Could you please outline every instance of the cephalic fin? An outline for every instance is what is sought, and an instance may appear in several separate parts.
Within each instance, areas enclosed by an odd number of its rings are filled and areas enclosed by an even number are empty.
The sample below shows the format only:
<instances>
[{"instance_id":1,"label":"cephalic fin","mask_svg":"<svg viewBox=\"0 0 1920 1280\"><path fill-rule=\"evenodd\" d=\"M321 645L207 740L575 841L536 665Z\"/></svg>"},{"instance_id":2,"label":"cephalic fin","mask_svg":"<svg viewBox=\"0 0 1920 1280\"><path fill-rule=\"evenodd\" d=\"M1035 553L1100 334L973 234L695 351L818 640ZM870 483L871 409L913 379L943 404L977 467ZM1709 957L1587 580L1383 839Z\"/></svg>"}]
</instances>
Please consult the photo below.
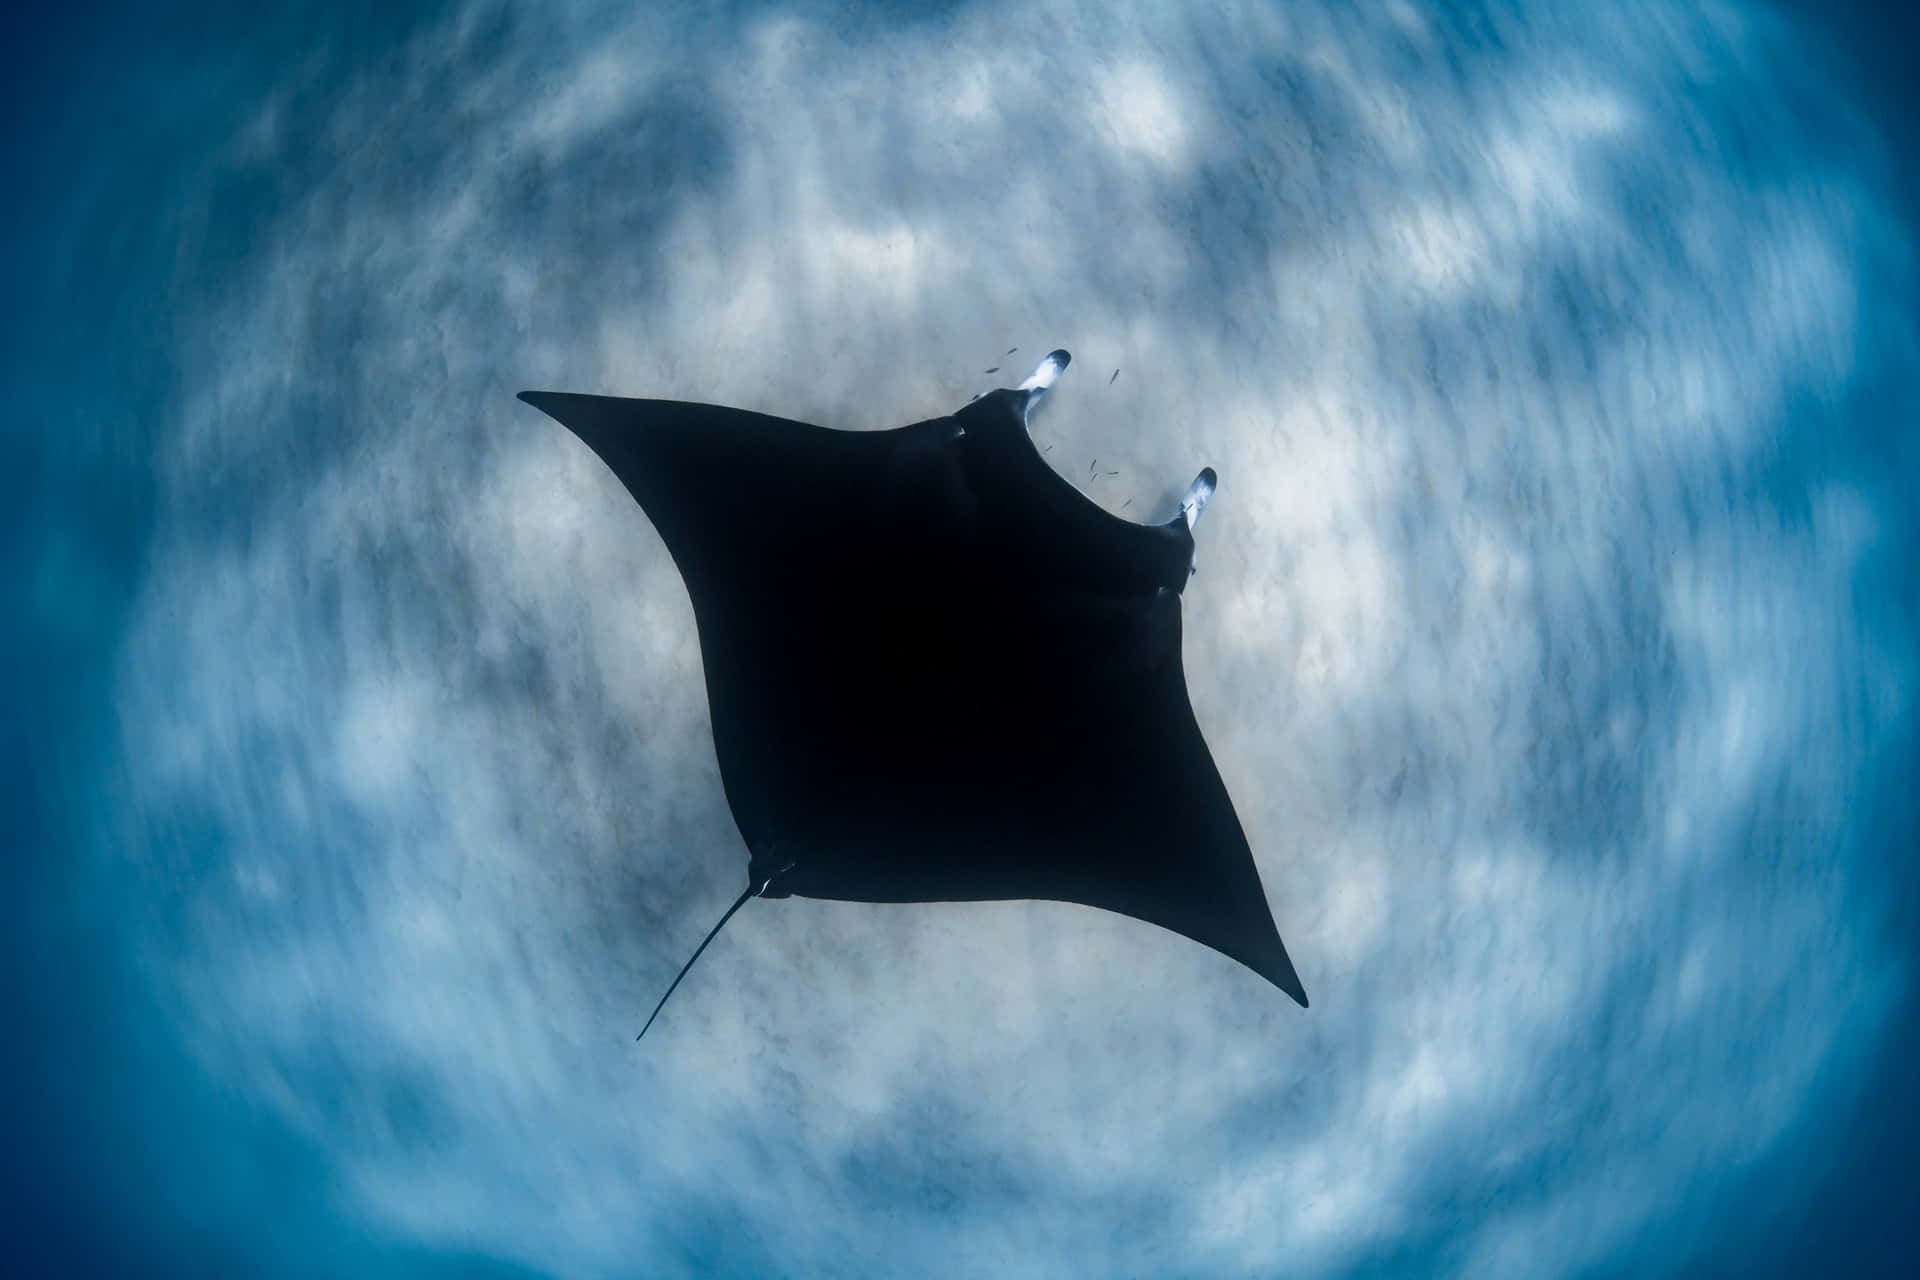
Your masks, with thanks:
<instances>
[{"instance_id":1,"label":"cephalic fin","mask_svg":"<svg viewBox=\"0 0 1920 1280\"><path fill-rule=\"evenodd\" d=\"M1048 353L1034 370L1016 389L1040 393L1050 388L1071 361L1070 353L1063 349L1057 349Z\"/></svg>"},{"instance_id":2,"label":"cephalic fin","mask_svg":"<svg viewBox=\"0 0 1920 1280\"><path fill-rule=\"evenodd\" d=\"M1210 467L1206 467L1197 475L1180 502L1179 510L1189 529L1195 525L1215 491L1217 483L1216 472Z\"/></svg>"},{"instance_id":3,"label":"cephalic fin","mask_svg":"<svg viewBox=\"0 0 1920 1280\"><path fill-rule=\"evenodd\" d=\"M1053 384L1071 361L1070 353L1063 349L1057 349L1047 354L1035 369L1015 390L1025 394L1020 406L1023 423L1032 407Z\"/></svg>"}]
</instances>

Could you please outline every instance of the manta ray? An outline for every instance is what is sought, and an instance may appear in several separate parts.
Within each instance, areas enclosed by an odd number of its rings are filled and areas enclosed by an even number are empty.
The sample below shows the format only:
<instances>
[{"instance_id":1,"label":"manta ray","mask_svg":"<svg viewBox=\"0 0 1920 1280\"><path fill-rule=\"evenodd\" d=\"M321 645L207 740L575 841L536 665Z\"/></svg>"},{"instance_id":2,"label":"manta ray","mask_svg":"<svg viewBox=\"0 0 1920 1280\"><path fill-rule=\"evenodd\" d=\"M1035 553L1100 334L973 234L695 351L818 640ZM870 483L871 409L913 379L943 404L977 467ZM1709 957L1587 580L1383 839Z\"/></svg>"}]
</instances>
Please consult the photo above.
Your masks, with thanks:
<instances>
[{"instance_id":1,"label":"manta ray","mask_svg":"<svg viewBox=\"0 0 1920 1280\"><path fill-rule=\"evenodd\" d=\"M1195 570L1194 526L1217 487L1213 469L1202 469L1168 520L1137 524L1105 511L1047 464L1029 432L1029 414L1071 360L1056 349L1019 386L988 391L953 413L877 432L833 429L718 405L542 391L519 396L566 427L613 471L657 530L685 582L696 622L720 777L748 857L746 886L675 977L641 1034L720 930L748 899L796 896L874 903L1041 899L1086 904L1166 928L1238 961L1306 1007L1307 995L1278 933L1248 842L1190 705L1182 662L1181 597Z\"/></svg>"}]
</instances>

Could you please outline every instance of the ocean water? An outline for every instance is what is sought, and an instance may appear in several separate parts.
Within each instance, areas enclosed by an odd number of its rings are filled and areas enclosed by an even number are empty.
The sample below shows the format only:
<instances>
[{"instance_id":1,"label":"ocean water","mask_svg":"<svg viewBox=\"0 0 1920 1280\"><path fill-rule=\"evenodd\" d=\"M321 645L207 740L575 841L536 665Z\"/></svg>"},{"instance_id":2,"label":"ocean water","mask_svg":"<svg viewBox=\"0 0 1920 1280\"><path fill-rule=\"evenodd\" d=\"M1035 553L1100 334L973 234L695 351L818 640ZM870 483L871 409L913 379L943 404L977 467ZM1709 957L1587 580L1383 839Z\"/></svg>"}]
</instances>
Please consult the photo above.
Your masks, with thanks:
<instances>
[{"instance_id":1,"label":"ocean water","mask_svg":"<svg viewBox=\"0 0 1920 1280\"><path fill-rule=\"evenodd\" d=\"M1894 1275L1914 1252L1915 1018L1915 209L1911 24L1876 6L1515 3L1492 5L1096 5L364 6L156 15L139 6L9 16L3 453L6 1099L4 1254L18 1275ZM690 610L664 550L611 478L512 395L523 386L708 400L860 429L943 413L1058 344L1076 355L1035 426L1061 471L1114 511L1156 514L1202 463L1221 472L1186 606L1188 684L1314 1008L1303 1012L1229 962L1139 924L1060 905L749 904L637 1049L631 1033L744 871L713 763Z\"/></svg>"}]
</instances>

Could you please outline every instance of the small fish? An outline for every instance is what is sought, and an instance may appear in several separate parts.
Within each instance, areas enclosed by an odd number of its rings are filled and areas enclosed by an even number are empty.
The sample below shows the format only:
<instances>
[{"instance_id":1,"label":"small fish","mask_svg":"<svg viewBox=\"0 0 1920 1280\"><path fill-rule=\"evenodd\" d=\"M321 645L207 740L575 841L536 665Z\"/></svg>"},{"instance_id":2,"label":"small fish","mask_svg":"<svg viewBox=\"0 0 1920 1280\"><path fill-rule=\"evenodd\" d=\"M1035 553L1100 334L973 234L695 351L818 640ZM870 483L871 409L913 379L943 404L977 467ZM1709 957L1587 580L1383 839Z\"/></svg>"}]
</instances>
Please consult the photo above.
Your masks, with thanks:
<instances>
[{"instance_id":1,"label":"small fish","mask_svg":"<svg viewBox=\"0 0 1920 1280\"><path fill-rule=\"evenodd\" d=\"M1122 510L1126 509L1131 503L1131 497L1124 502L1122 506Z\"/></svg>"},{"instance_id":2,"label":"small fish","mask_svg":"<svg viewBox=\"0 0 1920 1280\"><path fill-rule=\"evenodd\" d=\"M1089 474L1089 480L1094 477L1097 466L1097 458L1090 463Z\"/></svg>"},{"instance_id":3,"label":"small fish","mask_svg":"<svg viewBox=\"0 0 1920 1280\"><path fill-rule=\"evenodd\" d=\"M998 366L988 368L984 371L986 374L990 374L998 372L1000 367Z\"/></svg>"},{"instance_id":4,"label":"small fish","mask_svg":"<svg viewBox=\"0 0 1920 1280\"><path fill-rule=\"evenodd\" d=\"M1011 348L1005 353L1008 355L1014 354L1018 349L1016 346L1015 348Z\"/></svg>"},{"instance_id":5,"label":"small fish","mask_svg":"<svg viewBox=\"0 0 1920 1280\"><path fill-rule=\"evenodd\" d=\"M1043 449L1043 453L1048 453L1051 451L1052 445L1048 445Z\"/></svg>"},{"instance_id":6,"label":"small fish","mask_svg":"<svg viewBox=\"0 0 1920 1280\"><path fill-rule=\"evenodd\" d=\"M1109 385L1111 386L1117 378L1119 370L1120 369L1116 368L1109 380Z\"/></svg>"},{"instance_id":7,"label":"small fish","mask_svg":"<svg viewBox=\"0 0 1920 1280\"><path fill-rule=\"evenodd\" d=\"M1121 473L1117 470L1110 470L1099 473L1105 476L1112 477L1118 476Z\"/></svg>"}]
</instances>

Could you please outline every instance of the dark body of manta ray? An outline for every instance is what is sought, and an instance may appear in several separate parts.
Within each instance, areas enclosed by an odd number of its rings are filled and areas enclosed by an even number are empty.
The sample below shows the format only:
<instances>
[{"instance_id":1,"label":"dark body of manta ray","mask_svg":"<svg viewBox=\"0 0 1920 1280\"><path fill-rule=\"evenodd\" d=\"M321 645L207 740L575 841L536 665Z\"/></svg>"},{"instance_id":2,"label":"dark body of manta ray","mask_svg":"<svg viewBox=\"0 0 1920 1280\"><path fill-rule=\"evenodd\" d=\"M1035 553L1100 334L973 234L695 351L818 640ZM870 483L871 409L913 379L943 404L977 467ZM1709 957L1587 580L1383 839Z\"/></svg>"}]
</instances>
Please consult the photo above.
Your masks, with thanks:
<instances>
[{"instance_id":1,"label":"dark body of manta ray","mask_svg":"<svg viewBox=\"0 0 1920 1280\"><path fill-rule=\"evenodd\" d=\"M547 392L520 395L574 432L612 469L654 523L684 578L697 622L720 772L732 813L751 855L746 889L693 958L749 896L794 896L869 902L1053 899L1119 912L1175 931L1238 960L1306 1006L1308 999L1278 934L1248 844L1190 707L1181 661L1181 596L1193 567L1192 522L1213 486L1205 470L1172 520L1138 525L1105 512L1049 467L1027 433L1026 410L1069 362L1058 350L1019 388L991 391L953 414L885 431L841 431L713 405Z\"/></svg>"}]
</instances>

